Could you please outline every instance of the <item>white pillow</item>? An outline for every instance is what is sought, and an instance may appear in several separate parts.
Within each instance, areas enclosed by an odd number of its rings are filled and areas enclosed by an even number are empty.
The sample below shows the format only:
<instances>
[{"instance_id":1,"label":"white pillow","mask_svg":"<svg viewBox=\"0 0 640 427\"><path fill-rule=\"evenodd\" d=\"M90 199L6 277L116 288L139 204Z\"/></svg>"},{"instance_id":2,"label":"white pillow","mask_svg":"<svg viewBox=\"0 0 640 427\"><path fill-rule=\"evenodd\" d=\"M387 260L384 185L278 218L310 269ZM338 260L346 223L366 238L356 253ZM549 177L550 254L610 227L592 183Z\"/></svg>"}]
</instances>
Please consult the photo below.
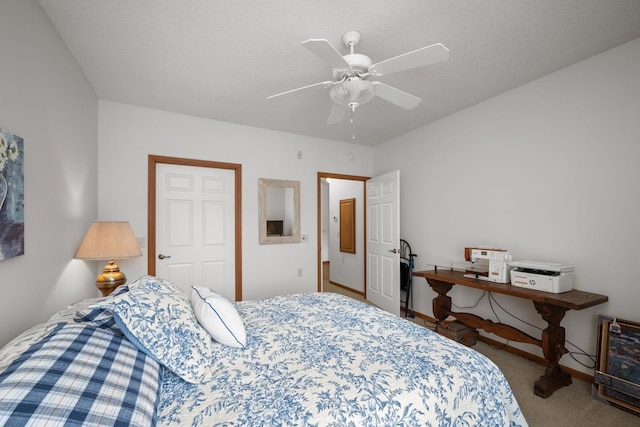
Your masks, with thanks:
<instances>
[{"instance_id":1,"label":"white pillow","mask_svg":"<svg viewBox=\"0 0 640 427\"><path fill-rule=\"evenodd\" d=\"M190 300L197 319L204 329L212 336L215 341L228 346L239 348L244 348L246 345L246 333L244 325L240 316L232 303L220 295L205 287L200 287L192 286L192 290Z\"/></svg>"}]
</instances>

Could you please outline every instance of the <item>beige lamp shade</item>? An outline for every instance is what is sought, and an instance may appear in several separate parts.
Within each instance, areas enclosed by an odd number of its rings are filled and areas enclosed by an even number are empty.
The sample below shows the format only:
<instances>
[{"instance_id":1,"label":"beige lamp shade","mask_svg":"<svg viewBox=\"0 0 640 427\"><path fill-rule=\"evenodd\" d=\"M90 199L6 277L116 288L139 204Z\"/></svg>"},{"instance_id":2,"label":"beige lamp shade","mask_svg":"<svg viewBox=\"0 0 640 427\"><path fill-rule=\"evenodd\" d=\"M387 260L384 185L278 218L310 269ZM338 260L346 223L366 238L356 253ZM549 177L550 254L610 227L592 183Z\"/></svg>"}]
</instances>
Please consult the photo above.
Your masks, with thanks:
<instances>
[{"instance_id":1,"label":"beige lamp shade","mask_svg":"<svg viewBox=\"0 0 640 427\"><path fill-rule=\"evenodd\" d=\"M101 222L97 221L92 224L75 256L76 259L97 260L107 260L128 258L142 255L132 229L128 222Z\"/></svg>"},{"instance_id":2,"label":"beige lamp shade","mask_svg":"<svg viewBox=\"0 0 640 427\"><path fill-rule=\"evenodd\" d=\"M104 222L96 221L92 225L86 235L80 247L75 254L75 258L89 260L109 260L109 264L105 266L102 274L98 275L96 281L96 285L104 296L108 295L117 287L126 283L126 277L115 263L114 259L130 258L142 255L133 231L128 222Z\"/></svg>"}]
</instances>

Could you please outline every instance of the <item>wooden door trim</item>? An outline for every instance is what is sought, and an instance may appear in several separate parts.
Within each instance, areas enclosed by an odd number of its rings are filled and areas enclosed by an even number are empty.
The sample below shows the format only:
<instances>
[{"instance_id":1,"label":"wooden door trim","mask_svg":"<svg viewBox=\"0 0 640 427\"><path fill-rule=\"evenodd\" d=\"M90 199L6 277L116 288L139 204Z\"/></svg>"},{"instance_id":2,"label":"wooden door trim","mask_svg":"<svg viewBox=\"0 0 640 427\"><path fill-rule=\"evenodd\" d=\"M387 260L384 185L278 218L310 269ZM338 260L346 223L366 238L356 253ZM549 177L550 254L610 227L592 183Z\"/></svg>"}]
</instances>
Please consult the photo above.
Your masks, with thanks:
<instances>
[{"instance_id":1,"label":"wooden door trim","mask_svg":"<svg viewBox=\"0 0 640 427\"><path fill-rule=\"evenodd\" d=\"M363 183L363 199L366 206L366 181L370 179L370 177L340 174L324 172L318 172L317 175L317 264L318 268L317 277L317 291L322 292L322 206L322 193L321 189L322 185L322 178L331 178L347 180L360 181ZM366 274L367 264L366 255L367 251L366 238L366 210L363 206L364 231L363 235L364 243L364 250L363 263L365 283L364 284L364 297L366 300Z\"/></svg>"},{"instance_id":2,"label":"wooden door trim","mask_svg":"<svg viewBox=\"0 0 640 427\"><path fill-rule=\"evenodd\" d=\"M155 262L156 254L156 168L157 164L169 164L233 170L235 173L235 248L235 300L238 301L242 300L242 184L242 165L238 164L203 160L152 155L148 155L148 216L147 220L148 226L148 251L147 266L148 274L152 275L156 274Z\"/></svg>"}]
</instances>

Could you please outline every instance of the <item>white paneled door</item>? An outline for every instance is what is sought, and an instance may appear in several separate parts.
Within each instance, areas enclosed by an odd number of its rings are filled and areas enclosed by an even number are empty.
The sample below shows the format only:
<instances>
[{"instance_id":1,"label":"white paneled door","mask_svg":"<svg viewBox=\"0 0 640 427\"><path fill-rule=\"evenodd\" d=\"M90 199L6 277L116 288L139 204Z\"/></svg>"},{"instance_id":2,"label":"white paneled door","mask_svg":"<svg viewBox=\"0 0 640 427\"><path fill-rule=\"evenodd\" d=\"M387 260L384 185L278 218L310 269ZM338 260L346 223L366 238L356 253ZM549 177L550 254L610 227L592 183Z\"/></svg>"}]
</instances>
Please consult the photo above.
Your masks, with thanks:
<instances>
[{"instance_id":1,"label":"white paneled door","mask_svg":"<svg viewBox=\"0 0 640 427\"><path fill-rule=\"evenodd\" d=\"M174 283L184 291L189 292L191 285L205 286L222 295L231 301L235 300L235 211L234 170L160 163L156 167L156 275Z\"/></svg>"},{"instance_id":2,"label":"white paneled door","mask_svg":"<svg viewBox=\"0 0 640 427\"><path fill-rule=\"evenodd\" d=\"M366 296L369 301L379 307L395 315L399 315L400 309L399 230L399 171L395 171L373 178L367 181L366 207L367 211L367 291Z\"/></svg>"}]
</instances>

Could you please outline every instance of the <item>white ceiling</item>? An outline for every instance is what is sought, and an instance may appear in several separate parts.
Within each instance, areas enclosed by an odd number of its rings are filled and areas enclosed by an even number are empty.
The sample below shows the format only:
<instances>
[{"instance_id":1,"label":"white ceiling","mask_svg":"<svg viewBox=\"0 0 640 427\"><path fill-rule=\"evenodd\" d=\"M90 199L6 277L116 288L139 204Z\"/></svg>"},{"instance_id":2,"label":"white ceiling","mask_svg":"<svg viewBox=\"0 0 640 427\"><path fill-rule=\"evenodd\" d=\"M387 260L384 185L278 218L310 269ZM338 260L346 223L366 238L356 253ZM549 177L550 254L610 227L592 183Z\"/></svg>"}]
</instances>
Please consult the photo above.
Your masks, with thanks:
<instances>
[{"instance_id":1,"label":"white ceiling","mask_svg":"<svg viewBox=\"0 0 640 427\"><path fill-rule=\"evenodd\" d=\"M318 1L310 0L39 0L90 82L98 98L223 121L372 146L640 36L640 0L383 0ZM355 51L369 56L374 63L438 42L450 49L450 61L377 78L423 99L417 108L407 111L377 97L357 109L354 117L356 138L352 141L352 129L348 119L337 125L325 124L332 104L327 89L320 87L267 101L266 96L333 78L330 67L300 44L307 39L328 39L343 55L349 52L340 40L343 32L357 29L363 36Z\"/></svg>"}]
</instances>

